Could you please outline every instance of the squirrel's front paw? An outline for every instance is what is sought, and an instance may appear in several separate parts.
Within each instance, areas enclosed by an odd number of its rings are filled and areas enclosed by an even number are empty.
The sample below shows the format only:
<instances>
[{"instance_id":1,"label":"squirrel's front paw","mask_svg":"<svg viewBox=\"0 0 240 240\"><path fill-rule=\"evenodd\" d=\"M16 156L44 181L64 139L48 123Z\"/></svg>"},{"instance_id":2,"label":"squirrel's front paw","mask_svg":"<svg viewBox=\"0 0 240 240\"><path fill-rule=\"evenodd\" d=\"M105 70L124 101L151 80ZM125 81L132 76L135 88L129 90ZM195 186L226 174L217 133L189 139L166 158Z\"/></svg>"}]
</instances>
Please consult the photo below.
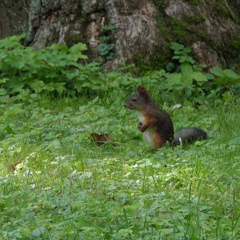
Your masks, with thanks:
<instances>
[{"instance_id":1,"label":"squirrel's front paw","mask_svg":"<svg viewBox=\"0 0 240 240\"><path fill-rule=\"evenodd\" d=\"M139 123L138 128L141 132L143 132L148 128L142 124L140 124Z\"/></svg>"},{"instance_id":2,"label":"squirrel's front paw","mask_svg":"<svg viewBox=\"0 0 240 240\"><path fill-rule=\"evenodd\" d=\"M137 127L138 127L139 130L142 131L142 126L144 125L140 122L139 122Z\"/></svg>"}]
</instances>

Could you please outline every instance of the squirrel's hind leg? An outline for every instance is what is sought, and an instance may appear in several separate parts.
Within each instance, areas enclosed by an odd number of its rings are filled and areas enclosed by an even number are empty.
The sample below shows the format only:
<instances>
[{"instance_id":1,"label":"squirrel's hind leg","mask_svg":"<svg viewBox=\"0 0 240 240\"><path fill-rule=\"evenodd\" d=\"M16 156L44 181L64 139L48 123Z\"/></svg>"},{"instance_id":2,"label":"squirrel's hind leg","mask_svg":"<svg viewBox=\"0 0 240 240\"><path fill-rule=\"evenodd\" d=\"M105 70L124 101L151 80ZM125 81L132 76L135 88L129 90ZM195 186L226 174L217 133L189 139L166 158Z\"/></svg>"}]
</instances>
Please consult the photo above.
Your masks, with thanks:
<instances>
[{"instance_id":1,"label":"squirrel's hind leg","mask_svg":"<svg viewBox=\"0 0 240 240\"><path fill-rule=\"evenodd\" d=\"M155 133L153 134L153 138L154 148L157 149L163 147L166 143L166 139L162 138L160 134L159 133Z\"/></svg>"}]
</instances>

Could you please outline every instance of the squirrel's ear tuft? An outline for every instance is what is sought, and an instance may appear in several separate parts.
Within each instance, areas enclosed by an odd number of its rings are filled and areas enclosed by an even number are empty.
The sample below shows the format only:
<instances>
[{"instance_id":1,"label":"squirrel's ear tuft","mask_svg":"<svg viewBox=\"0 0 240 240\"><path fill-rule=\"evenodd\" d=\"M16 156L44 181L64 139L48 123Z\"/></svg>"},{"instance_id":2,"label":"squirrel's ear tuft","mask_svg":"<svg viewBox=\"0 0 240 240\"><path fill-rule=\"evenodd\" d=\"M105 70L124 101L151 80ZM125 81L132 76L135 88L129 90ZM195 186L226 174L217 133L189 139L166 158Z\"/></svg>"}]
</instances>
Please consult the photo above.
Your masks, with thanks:
<instances>
[{"instance_id":1,"label":"squirrel's ear tuft","mask_svg":"<svg viewBox=\"0 0 240 240\"><path fill-rule=\"evenodd\" d=\"M142 85L138 86L138 89L137 89L139 93L139 94L144 95L146 94L146 90L145 87L144 87Z\"/></svg>"}]
</instances>

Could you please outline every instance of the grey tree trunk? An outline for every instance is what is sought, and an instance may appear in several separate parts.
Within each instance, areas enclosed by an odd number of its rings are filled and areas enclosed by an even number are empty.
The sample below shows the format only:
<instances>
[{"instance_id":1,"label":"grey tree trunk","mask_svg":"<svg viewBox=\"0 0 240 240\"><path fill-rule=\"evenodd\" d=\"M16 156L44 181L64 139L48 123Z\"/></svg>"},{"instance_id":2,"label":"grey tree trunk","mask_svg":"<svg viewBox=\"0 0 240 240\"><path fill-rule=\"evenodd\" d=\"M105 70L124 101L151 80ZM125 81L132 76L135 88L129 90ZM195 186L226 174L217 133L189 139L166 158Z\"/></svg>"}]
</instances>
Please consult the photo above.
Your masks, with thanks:
<instances>
[{"instance_id":1,"label":"grey tree trunk","mask_svg":"<svg viewBox=\"0 0 240 240\"><path fill-rule=\"evenodd\" d=\"M24 0L20 1L12 0L1 0L0 3L0 39L2 39L12 35L18 35L24 32L26 32L27 28L29 9L30 0Z\"/></svg>"},{"instance_id":2,"label":"grey tree trunk","mask_svg":"<svg viewBox=\"0 0 240 240\"><path fill-rule=\"evenodd\" d=\"M151 59L157 59L158 63L162 61L167 53L169 43L175 41L186 45L191 46L199 63L205 63L209 67L220 65L236 68L240 62L240 0L232 1L220 0L216 1L194 0L93 0L23 0L17 1L13 0L5 0L0 5L0 22L1 38L23 32L27 32L27 44L39 49L54 43L65 44L70 46L78 42L84 42L88 44L90 58L96 58L100 56L99 45L104 42L101 37L109 37L107 44L115 47L109 51L114 53L113 58L110 57L104 66L109 69L116 68L120 62L132 62L136 60L145 61ZM103 28L107 26L114 26L117 30L110 36L111 32L106 33Z\"/></svg>"}]
</instances>

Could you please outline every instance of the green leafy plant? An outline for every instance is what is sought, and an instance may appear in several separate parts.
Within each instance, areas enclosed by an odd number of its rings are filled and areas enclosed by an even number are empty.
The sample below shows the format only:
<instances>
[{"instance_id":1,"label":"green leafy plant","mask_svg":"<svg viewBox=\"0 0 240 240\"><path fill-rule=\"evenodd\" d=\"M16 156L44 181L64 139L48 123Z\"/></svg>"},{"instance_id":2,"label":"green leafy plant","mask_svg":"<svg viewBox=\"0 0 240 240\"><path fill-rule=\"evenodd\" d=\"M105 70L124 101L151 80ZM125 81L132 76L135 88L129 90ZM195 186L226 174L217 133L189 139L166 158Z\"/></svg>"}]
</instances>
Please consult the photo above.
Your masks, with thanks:
<instances>
[{"instance_id":1,"label":"green leafy plant","mask_svg":"<svg viewBox=\"0 0 240 240\"><path fill-rule=\"evenodd\" d=\"M98 47L98 49L100 56L105 60L103 61L111 60L113 57L113 52L115 45L112 41L113 35L116 30L116 27L112 25L108 25L110 26L103 26L102 29L102 35L99 39L100 43Z\"/></svg>"},{"instance_id":2,"label":"green leafy plant","mask_svg":"<svg viewBox=\"0 0 240 240\"><path fill-rule=\"evenodd\" d=\"M69 48L66 46L55 44L49 47L39 50L35 50L31 47L24 47L21 43L24 39L26 35L20 35L0 40L0 95L2 96L10 94L11 96L27 90L29 90L35 93L56 92L59 94L65 94L74 95L84 92L105 92L109 89L117 88L122 85L126 86L138 81L129 74L125 74L121 71L103 72L99 63L95 62L87 63L87 56L82 53L88 49L84 43L79 43ZM113 32L115 28L111 27L105 29L110 32ZM106 44L108 47L113 45Z\"/></svg>"},{"instance_id":3,"label":"green leafy plant","mask_svg":"<svg viewBox=\"0 0 240 240\"><path fill-rule=\"evenodd\" d=\"M26 90L36 93L53 92L72 95L82 93L84 89L87 92L103 93L109 90L119 89L123 85L125 89L134 87L141 82L157 91L160 90L163 98L169 101L177 101L183 98L190 101L199 102L209 99L218 98L219 95L223 97L226 102L230 102L233 96L239 94L240 88L240 75L229 69L224 70L218 67L211 68L209 72L205 72L205 65L197 65L191 56L191 50L180 44L172 43L171 48L173 51L173 62L168 64L167 70L151 71L141 78L133 77L130 70L131 66L119 68L118 71L103 72L101 68L101 64L96 62L87 63L87 57L83 52L87 50L86 44L79 43L69 48L66 46L55 44L49 47L39 50L35 50L31 47L26 47L22 45L25 35L20 35L0 40L0 96L10 95L12 96ZM115 30L115 26L105 26L103 30L108 33L102 37L104 44L99 46L102 52L102 56L105 58L109 57L114 47L110 41ZM159 85L159 89L154 86L157 82Z\"/></svg>"},{"instance_id":4,"label":"green leafy plant","mask_svg":"<svg viewBox=\"0 0 240 240\"><path fill-rule=\"evenodd\" d=\"M232 70L230 69L226 69L224 70L219 67L214 67L210 69L210 72L213 74L214 78L214 83L215 83L217 87L221 87L223 93L227 91L230 91L235 94L239 94L240 92L240 75L236 73Z\"/></svg>"},{"instance_id":5,"label":"green leafy plant","mask_svg":"<svg viewBox=\"0 0 240 240\"><path fill-rule=\"evenodd\" d=\"M162 94L167 94L171 93L171 95L175 100L181 98L181 96L188 100L193 100L197 102L201 102L205 99L217 98L221 95L227 102L231 101L232 97L230 96L240 94L240 76L232 70L228 69L224 70L218 67L214 67L209 69L209 73L205 71L206 65L198 65L191 55L191 49L184 46L184 45L176 43L172 43L170 47L173 51L174 56L172 58L174 61L167 64L166 71L162 70L148 73L143 77L143 82L155 84L155 82L159 82Z\"/></svg>"},{"instance_id":6,"label":"green leafy plant","mask_svg":"<svg viewBox=\"0 0 240 240\"><path fill-rule=\"evenodd\" d=\"M186 63L195 64L195 60L190 56L188 55L191 53L191 49L187 47L186 47L182 44L177 43L173 42L170 47L173 51L174 55L172 59L180 61L178 62L181 63Z\"/></svg>"},{"instance_id":7,"label":"green leafy plant","mask_svg":"<svg viewBox=\"0 0 240 240\"><path fill-rule=\"evenodd\" d=\"M111 44L101 43L98 48L99 52L101 56L104 56L109 55L105 58L110 59L114 58L113 57L113 54L111 53L110 55L110 53L113 49L115 46L115 44Z\"/></svg>"},{"instance_id":8,"label":"green leafy plant","mask_svg":"<svg viewBox=\"0 0 240 240\"><path fill-rule=\"evenodd\" d=\"M70 48L66 46L55 44L42 50L35 50L30 47L25 47L21 45L19 41L23 39L25 35L20 36L14 36L0 41L0 81L1 87L0 92L3 94L7 92L13 94L17 93L23 89L30 88L36 93L46 91L56 91L61 94L66 90L74 90L81 91L84 87L89 87L89 82L93 89L100 85L103 79L99 64L93 63L88 64L83 62L88 57L81 52L87 50L86 45L82 43L78 43Z\"/></svg>"}]
</instances>

